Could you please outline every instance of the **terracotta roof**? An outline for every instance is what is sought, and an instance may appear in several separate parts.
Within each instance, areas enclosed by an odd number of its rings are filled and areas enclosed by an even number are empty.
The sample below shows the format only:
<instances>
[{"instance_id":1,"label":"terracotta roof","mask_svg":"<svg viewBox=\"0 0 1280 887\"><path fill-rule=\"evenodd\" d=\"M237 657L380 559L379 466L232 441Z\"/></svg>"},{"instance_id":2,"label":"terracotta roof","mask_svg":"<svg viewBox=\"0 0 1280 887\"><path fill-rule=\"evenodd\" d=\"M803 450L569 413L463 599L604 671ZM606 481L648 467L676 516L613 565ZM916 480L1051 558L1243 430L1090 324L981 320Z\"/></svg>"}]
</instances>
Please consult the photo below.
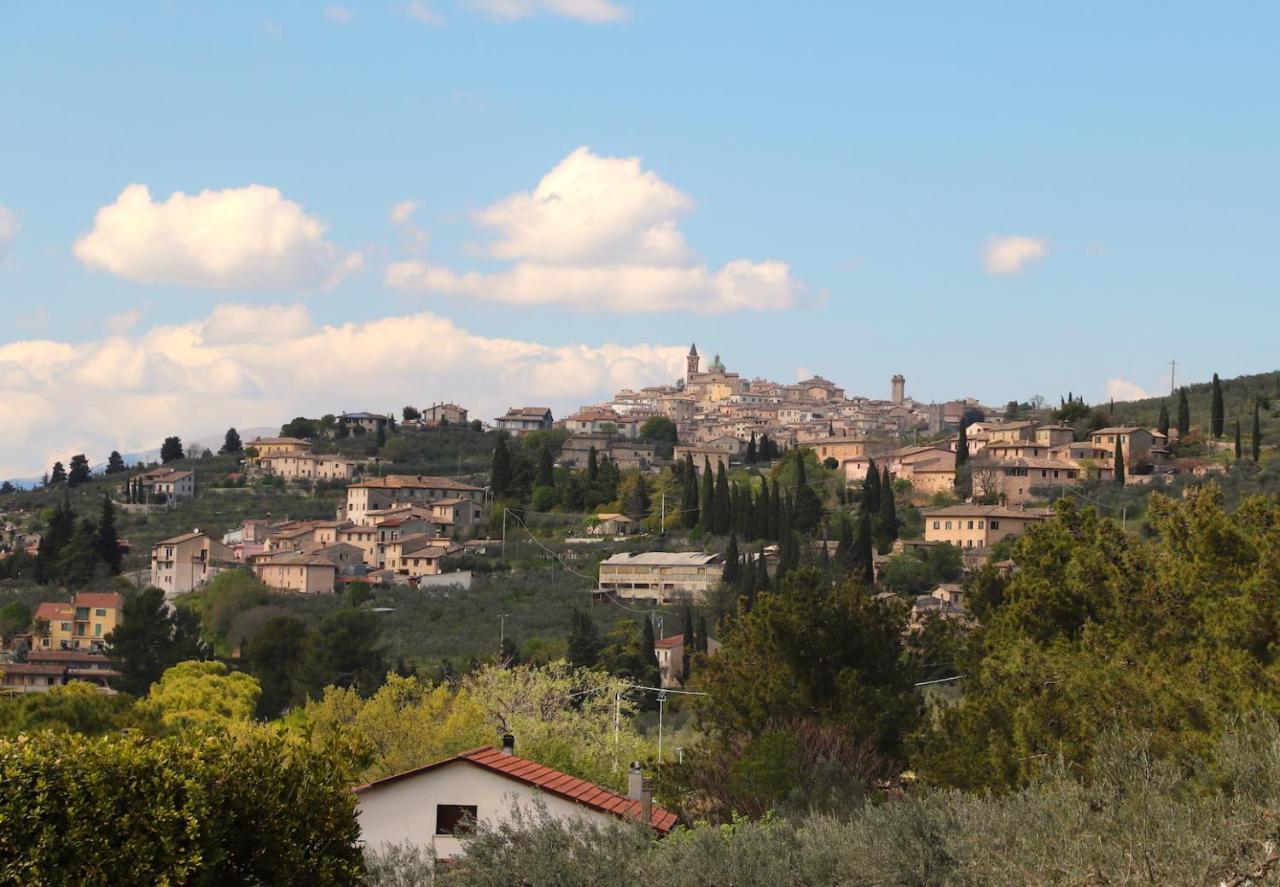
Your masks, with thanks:
<instances>
[{"instance_id":1,"label":"terracotta roof","mask_svg":"<svg viewBox=\"0 0 1280 887\"><path fill-rule=\"evenodd\" d=\"M941 516L948 517L993 517L999 519L1013 519L1036 520L1046 519L1052 515L1052 509L1035 509L1017 510L995 505L974 505L962 504L951 506L924 510L924 514L931 517Z\"/></svg>"},{"instance_id":2,"label":"terracotta roof","mask_svg":"<svg viewBox=\"0 0 1280 887\"><path fill-rule=\"evenodd\" d=\"M662 638L655 642L655 648L662 649L672 648L683 645L684 641L684 634L678 634Z\"/></svg>"},{"instance_id":3,"label":"terracotta roof","mask_svg":"<svg viewBox=\"0 0 1280 887\"><path fill-rule=\"evenodd\" d=\"M460 482L448 477L402 475L389 475L384 477L374 478L355 484L349 485L348 489L359 488L424 489L447 489L461 491L481 491L482 488Z\"/></svg>"},{"instance_id":4,"label":"terracotta roof","mask_svg":"<svg viewBox=\"0 0 1280 887\"><path fill-rule=\"evenodd\" d=\"M66 650L32 650L27 653L28 662L35 664L58 663L98 663L109 666L112 662L104 654L86 651Z\"/></svg>"},{"instance_id":5,"label":"terracotta roof","mask_svg":"<svg viewBox=\"0 0 1280 887\"><path fill-rule=\"evenodd\" d=\"M466 762L557 796L621 818L639 818L641 801L619 795L611 790L492 747L482 747L421 767L356 787L355 791L359 793L374 789L386 784L423 773L449 763ZM651 812L650 826L659 833L666 834L676 825L676 814L654 805Z\"/></svg>"},{"instance_id":6,"label":"terracotta roof","mask_svg":"<svg viewBox=\"0 0 1280 887\"><path fill-rule=\"evenodd\" d=\"M62 676L65 670L63 666L49 665L39 665L27 663L0 663L0 674L9 675L31 675Z\"/></svg>"},{"instance_id":7,"label":"terracotta roof","mask_svg":"<svg viewBox=\"0 0 1280 887\"><path fill-rule=\"evenodd\" d=\"M75 596L74 601L76 606L107 608L117 608L121 606L122 598L120 594L112 592L81 592Z\"/></svg>"},{"instance_id":8,"label":"terracotta roof","mask_svg":"<svg viewBox=\"0 0 1280 887\"><path fill-rule=\"evenodd\" d=\"M33 618L50 622L70 619L74 614L74 608L70 603L58 602L43 602L38 605Z\"/></svg>"}]
</instances>

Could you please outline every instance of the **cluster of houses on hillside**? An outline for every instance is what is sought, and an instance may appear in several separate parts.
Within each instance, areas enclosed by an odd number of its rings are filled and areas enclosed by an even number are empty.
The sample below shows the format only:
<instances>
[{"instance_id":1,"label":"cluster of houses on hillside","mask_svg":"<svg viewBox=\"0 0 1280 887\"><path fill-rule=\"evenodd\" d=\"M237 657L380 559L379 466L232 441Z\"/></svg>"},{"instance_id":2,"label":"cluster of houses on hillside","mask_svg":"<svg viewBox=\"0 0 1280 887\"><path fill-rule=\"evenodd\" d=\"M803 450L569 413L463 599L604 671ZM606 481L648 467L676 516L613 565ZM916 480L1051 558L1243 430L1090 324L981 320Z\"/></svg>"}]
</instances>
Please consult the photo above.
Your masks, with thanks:
<instances>
[{"instance_id":1,"label":"cluster of houses on hillside","mask_svg":"<svg viewBox=\"0 0 1280 887\"><path fill-rule=\"evenodd\" d=\"M80 592L69 602L43 602L36 607L30 629L13 635L3 646L8 652L22 651L17 657L0 660L0 694L40 693L74 681L88 682L106 691L108 679L117 675L103 651L106 637L119 624L123 600L120 594L113 592Z\"/></svg>"},{"instance_id":2,"label":"cluster of houses on hillside","mask_svg":"<svg viewBox=\"0 0 1280 887\"><path fill-rule=\"evenodd\" d=\"M170 596L196 590L225 568L248 565L269 588L305 593L332 593L340 582L417 583L443 572L443 560L462 551L458 543L483 516L485 489L445 477L394 475L349 483L346 498L334 519L290 521L246 520L219 539L198 529L157 543L152 549L150 582Z\"/></svg>"}]
</instances>

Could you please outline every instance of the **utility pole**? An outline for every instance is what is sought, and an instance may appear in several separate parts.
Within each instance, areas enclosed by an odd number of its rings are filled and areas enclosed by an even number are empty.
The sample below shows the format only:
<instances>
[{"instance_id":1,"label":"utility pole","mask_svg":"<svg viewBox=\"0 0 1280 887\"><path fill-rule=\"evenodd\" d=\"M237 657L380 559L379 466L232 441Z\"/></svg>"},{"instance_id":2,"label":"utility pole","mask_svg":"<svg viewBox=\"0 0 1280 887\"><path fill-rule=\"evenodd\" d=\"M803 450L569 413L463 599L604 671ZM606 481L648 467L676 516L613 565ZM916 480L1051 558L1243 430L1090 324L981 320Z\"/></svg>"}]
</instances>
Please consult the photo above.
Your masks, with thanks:
<instances>
[{"instance_id":1,"label":"utility pole","mask_svg":"<svg viewBox=\"0 0 1280 887\"><path fill-rule=\"evenodd\" d=\"M663 747L663 720L664 706L667 694L665 690L658 692L659 712L659 733L657 755L658 764L661 765L663 761L662 757Z\"/></svg>"},{"instance_id":2,"label":"utility pole","mask_svg":"<svg viewBox=\"0 0 1280 887\"><path fill-rule=\"evenodd\" d=\"M665 489L661 494L661 507L660 530L660 536L665 536Z\"/></svg>"},{"instance_id":3,"label":"utility pole","mask_svg":"<svg viewBox=\"0 0 1280 887\"><path fill-rule=\"evenodd\" d=\"M499 650L500 654L505 642L505 619L511 614L502 613L500 616L500 641Z\"/></svg>"},{"instance_id":4,"label":"utility pole","mask_svg":"<svg viewBox=\"0 0 1280 887\"><path fill-rule=\"evenodd\" d=\"M1170 360L1171 372L1171 384L1170 395L1174 394L1176 390L1175 378L1176 364L1176 360Z\"/></svg>"},{"instance_id":5,"label":"utility pole","mask_svg":"<svg viewBox=\"0 0 1280 887\"><path fill-rule=\"evenodd\" d=\"M507 513L507 509L504 505L503 510L502 533L501 552L502 556L505 560L506 531Z\"/></svg>"}]
</instances>

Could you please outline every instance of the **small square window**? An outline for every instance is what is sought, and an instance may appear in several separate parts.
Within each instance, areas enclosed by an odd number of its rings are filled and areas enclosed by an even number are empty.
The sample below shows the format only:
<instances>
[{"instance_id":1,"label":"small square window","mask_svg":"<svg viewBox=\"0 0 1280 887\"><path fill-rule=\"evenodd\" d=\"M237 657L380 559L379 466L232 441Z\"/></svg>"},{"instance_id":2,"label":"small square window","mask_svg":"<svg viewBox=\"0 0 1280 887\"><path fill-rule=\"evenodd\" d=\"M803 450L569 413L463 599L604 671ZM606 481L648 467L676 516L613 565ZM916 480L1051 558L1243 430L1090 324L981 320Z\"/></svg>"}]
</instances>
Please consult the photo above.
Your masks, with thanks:
<instances>
[{"instance_id":1,"label":"small square window","mask_svg":"<svg viewBox=\"0 0 1280 887\"><path fill-rule=\"evenodd\" d=\"M437 816L436 835L460 835L469 834L474 832L477 819L477 805L437 804Z\"/></svg>"}]
</instances>

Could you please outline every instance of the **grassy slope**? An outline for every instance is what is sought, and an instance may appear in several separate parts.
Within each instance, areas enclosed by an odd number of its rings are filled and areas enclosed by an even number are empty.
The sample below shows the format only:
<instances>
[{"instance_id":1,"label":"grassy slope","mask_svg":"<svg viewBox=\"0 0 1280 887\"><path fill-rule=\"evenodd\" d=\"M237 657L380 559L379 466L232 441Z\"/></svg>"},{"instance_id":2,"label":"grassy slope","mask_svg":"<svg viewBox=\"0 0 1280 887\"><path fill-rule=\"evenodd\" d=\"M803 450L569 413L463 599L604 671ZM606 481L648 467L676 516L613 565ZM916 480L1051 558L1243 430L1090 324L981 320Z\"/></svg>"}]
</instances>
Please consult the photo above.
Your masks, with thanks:
<instances>
[{"instance_id":1,"label":"grassy slope","mask_svg":"<svg viewBox=\"0 0 1280 887\"><path fill-rule=\"evenodd\" d=\"M1280 371L1266 373L1222 380L1225 411L1224 441L1233 439L1235 419L1240 419L1244 444L1248 449L1254 400L1261 404L1260 419L1264 443L1280 443ZM1167 406L1172 422L1176 424L1178 399L1176 394L1165 398L1152 398L1115 404L1114 416L1117 423L1155 427L1162 402ZM1210 417L1212 390L1211 383L1205 382L1187 386L1192 425L1207 428Z\"/></svg>"}]
</instances>

